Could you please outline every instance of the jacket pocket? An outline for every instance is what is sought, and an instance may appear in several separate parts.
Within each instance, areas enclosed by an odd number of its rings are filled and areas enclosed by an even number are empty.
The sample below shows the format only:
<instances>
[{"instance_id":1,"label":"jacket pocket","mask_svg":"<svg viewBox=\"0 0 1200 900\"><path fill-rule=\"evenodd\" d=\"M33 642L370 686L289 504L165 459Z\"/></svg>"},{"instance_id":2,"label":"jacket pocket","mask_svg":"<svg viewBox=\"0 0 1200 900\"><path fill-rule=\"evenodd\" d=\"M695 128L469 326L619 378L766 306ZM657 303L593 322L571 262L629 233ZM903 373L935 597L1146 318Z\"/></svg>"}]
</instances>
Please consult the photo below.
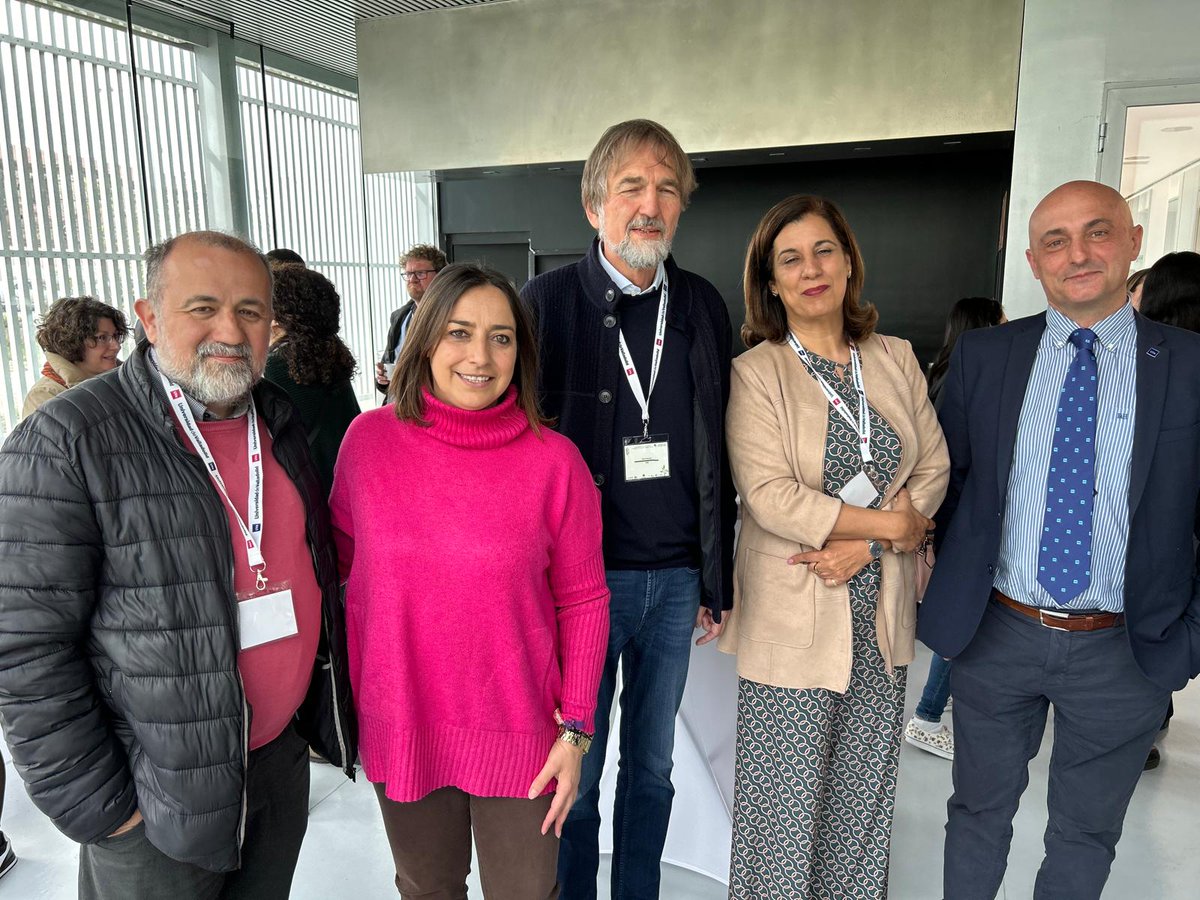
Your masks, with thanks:
<instances>
[{"instance_id":1,"label":"jacket pocket","mask_svg":"<svg viewBox=\"0 0 1200 900\"><path fill-rule=\"evenodd\" d=\"M815 607L814 580L806 566L789 566L786 559L766 554L747 548L743 554L740 580L743 609L738 618L740 632L749 639L803 649L813 645L815 625Z\"/></svg>"}]
</instances>

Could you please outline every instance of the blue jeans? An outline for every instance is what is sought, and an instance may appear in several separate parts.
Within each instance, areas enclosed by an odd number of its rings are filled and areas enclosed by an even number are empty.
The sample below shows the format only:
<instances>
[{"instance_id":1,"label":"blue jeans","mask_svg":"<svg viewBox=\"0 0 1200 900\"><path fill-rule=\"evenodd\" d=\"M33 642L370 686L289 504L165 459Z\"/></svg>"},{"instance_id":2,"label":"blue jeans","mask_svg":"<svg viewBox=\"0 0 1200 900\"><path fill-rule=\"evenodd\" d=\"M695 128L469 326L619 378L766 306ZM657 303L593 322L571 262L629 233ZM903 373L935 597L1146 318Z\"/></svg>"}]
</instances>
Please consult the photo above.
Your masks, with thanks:
<instances>
[{"instance_id":1,"label":"blue jeans","mask_svg":"<svg viewBox=\"0 0 1200 900\"><path fill-rule=\"evenodd\" d=\"M578 798L563 827L558 872L562 900L596 900L599 853L599 784L604 763L618 663L622 664L620 755L613 820L614 845L611 888L613 900L653 900L659 896L660 864L674 793L671 780L675 719L681 701L689 662L693 629L700 598L700 574L694 569L674 568L655 570L608 570L607 581L611 592L608 652L599 690L594 743L584 759Z\"/></svg>"},{"instance_id":2,"label":"blue jeans","mask_svg":"<svg viewBox=\"0 0 1200 900\"><path fill-rule=\"evenodd\" d=\"M932 658L928 675L920 700L916 708L916 716L927 722L940 723L947 701L950 695L950 682L951 662L935 653Z\"/></svg>"},{"instance_id":3,"label":"blue jeans","mask_svg":"<svg viewBox=\"0 0 1200 900\"><path fill-rule=\"evenodd\" d=\"M1002 884L1013 830L1012 819L1029 778L1028 765L1040 747L1049 709L1053 706L1055 728L1047 794L1048 822L1044 837L1045 855L1034 886L1033 900L1098 900L1108 877L1125 812L1167 708L1171 693L1149 681L1136 665L1123 626L1075 634L1047 628L992 601L971 643L953 661L955 752L953 767L954 793L949 802L944 859L944 896L949 900L993 900Z\"/></svg>"}]
</instances>

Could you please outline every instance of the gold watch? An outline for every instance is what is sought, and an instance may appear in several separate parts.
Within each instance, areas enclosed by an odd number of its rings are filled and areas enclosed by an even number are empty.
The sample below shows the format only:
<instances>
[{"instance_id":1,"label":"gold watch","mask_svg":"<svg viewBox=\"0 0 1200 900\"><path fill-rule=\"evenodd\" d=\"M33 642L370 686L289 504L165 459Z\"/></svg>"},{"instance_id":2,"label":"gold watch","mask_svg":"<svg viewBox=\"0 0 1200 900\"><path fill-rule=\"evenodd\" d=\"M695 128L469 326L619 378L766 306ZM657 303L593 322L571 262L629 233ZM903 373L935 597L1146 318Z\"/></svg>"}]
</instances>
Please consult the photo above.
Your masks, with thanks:
<instances>
[{"instance_id":1,"label":"gold watch","mask_svg":"<svg viewBox=\"0 0 1200 900\"><path fill-rule=\"evenodd\" d=\"M580 749L584 755L588 752L592 743L592 737L584 732L579 730L568 728L560 725L557 740Z\"/></svg>"}]
</instances>

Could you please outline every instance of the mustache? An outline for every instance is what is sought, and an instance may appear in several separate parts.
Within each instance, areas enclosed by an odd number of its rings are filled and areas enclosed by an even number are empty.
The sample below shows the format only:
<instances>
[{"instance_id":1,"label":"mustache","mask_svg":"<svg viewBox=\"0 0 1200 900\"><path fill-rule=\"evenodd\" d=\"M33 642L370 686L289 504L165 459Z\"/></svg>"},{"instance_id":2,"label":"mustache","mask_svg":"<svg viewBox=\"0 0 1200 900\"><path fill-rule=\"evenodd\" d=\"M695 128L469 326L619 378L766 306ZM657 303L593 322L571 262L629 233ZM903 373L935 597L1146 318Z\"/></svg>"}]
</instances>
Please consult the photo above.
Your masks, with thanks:
<instances>
[{"instance_id":1,"label":"mustache","mask_svg":"<svg viewBox=\"0 0 1200 900\"><path fill-rule=\"evenodd\" d=\"M201 358L212 356L236 357L248 362L252 359L250 346L244 343L235 345L214 341L208 341L197 346L196 355Z\"/></svg>"},{"instance_id":2,"label":"mustache","mask_svg":"<svg viewBox=\"0 0 1200 900\"><path fill-rule=\"evenodd\" d=\"M638 228L653 227L658 229L665 234L666 230L665 221L659 218L642 215L638 215L631 220L627 227L627 234L634 229Z\"/></svg>"}]
</instances>

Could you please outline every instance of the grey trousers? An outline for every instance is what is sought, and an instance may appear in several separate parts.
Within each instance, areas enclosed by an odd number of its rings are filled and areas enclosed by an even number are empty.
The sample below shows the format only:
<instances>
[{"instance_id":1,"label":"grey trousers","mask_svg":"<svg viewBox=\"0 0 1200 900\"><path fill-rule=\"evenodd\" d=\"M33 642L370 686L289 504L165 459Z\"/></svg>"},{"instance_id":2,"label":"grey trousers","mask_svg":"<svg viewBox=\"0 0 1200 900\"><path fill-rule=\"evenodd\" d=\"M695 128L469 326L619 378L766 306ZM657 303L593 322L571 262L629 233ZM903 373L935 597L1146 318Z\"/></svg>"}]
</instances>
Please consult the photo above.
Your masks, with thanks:
<instances>
[{"instance_id":1,"label":"grey trousers","mask_svg":"<svg viewBox=\"0 0 1200 900\"><path fill-rule=\"evenodd\" d=\"M1070 633L1046 627L992 601L971 644L954 661L951 678L955 740L954 791L948 805L944 865L944 900L993 900L1002 884L1012 835L1012 819L1028 780L1028 763L1040 747L1050 705L1054 708L1054 745L1050 764L1045 855L1035 883L1034 900L1092 900L1099 897L1107 879L1130 799L1167 708L1171 693L1149 681L1135 665L1124 626L1092 632Z\"/></svg>"},{"instance_id":2,"label":"grey trousers","mask_svg":"<svg viewBox=\"0 0 1200 900\"><path fill-rule=\"evenodd\" d=\"M290 725L278 738L251 753L247 773L247 816L241 868L231 873L214 872L167 857L148 840L143 823L119 836L80 846L78 889L80 900L281 900L286 900L308 821L309 769L307 746Z\"/></svg>"}]
</instances>

